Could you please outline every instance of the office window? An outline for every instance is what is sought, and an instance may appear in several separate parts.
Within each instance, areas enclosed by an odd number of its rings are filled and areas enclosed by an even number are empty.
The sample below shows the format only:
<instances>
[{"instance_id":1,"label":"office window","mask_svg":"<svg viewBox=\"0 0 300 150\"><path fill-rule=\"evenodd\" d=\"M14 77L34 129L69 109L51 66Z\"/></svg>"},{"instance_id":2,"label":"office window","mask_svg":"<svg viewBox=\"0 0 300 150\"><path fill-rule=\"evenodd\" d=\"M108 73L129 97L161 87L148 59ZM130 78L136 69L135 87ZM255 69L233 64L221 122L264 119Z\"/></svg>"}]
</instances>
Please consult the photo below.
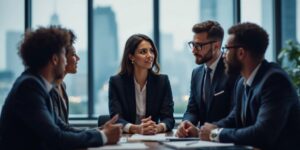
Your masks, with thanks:
<instances>
[{"instance_id":1,"label":"office window","mask_svg":"<svg viewBox=\"0 0 300 150\"><path fill-rule=\"evenodd\" d=\"M160 0L160 56L162 72L168 75L170 80L173 93L175 116L182 117L182 115L185 111L188 103L189 96L191 75L193 68L197 67L194 57L191 50L187 44L189 41L193 40L192 26L197 23L208 20L214 20L219 22L223 27L226 34L227 28L233 24L233 1L225 0L191 0L187 1L177 0ZM225 37L226 40L227 35Z\"/></svg>"},{"instance_id":2,"label":"office window","mask_svg":"<svg viewBox=\"0 0 300 150\"><path fill-rule=\"evenodd\" d=\"M269 35L269 45L266 52L265 57L268 61L276 61L276 56L274 42L274 32L273 34L274 28L274 15L273 11L274 7L274 1L272 0L250 0L252 1L246 0L241 0L241 22L252 22L257 24L261 26L266 30Z\"/></svg>"},{"instance_id":3,"label":"office window","mask_svg":"<svg viewBox=\"0 0 300 150\"><path fill-rule=\"evenodd\" d=\"M67 92L69 97L69 102L70 108L69 112L71 117L87 117L87 105L88 101L87 90L87 59L88 61L87 52L87 1L79 0L57 0L53 1L47 0L32 0L32 27L35 29L40 26L59 25L73 30L77 37L77 39L74 46L78 55L80 59L78 63L78 69L76 74L67 74L64 80L66 84L67 88Z\"/></svg>"},{"instance_id":4,"label":"office window","mask_svg":"<svg viewBox=\"0 0 300 150\"><path fill-rule=\"evenodd\" d=\"M281 7L282 11L281 15L282 29L281 27L282 38L282 42L281 40L282 47L285 47L286 45L286 41L288 40L292 40L299 43L300 41L300 0L287 0L289 1L282 0L281 3L282 3Z\"/></svg>"},{"instance_id":5,"label":"office window","mask_svg":"<svg viewBox=\"0 0 300 150\"><path fill-rule=\"evenodd\" d=\"M152 37L153 27L153 7L152 0L142 0L144 1L136 0L117 1L105 0L94 0L93 19L93 56L94 88L93 86L94 94L94 110L95 116L101 115L109 113L108 108L108 83L110 76L115 75L119 71L120 67L121 59L126 40L133 34L140 33L145 34Z\"/></svg>"},{"instance_id":6,"label":"office window","mask_svg":"<svg viewBox=\"0 0 300 150\"><path fill-rule=\"evenodd\" d=\"M4 101L15 80L20 74L24 69L20 58L17 53L18 51L18 46L22 38L24 31L24 1L14 0L0 0L0 18L1 22L0 27L0 111L1 111Z\"/></svg>"}]
</instances>

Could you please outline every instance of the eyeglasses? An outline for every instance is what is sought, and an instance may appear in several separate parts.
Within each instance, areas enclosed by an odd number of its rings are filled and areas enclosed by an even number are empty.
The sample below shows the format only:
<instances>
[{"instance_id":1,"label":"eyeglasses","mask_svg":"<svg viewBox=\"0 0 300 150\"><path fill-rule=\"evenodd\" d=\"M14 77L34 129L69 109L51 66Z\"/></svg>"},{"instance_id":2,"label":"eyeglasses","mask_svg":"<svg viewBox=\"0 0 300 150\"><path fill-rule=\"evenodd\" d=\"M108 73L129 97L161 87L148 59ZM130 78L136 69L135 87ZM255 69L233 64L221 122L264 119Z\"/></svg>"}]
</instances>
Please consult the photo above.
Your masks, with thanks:
<instances>
[{"instance_id":1,"label":"eyeglasses","mask_svg":"<svg viewBox=\"0 0 300 150\"><path fill-rule=\"evenodd\" d=\"M227 52L231 49L234 49L239 48L244 46L240 45L234 45L230 46L226 45L223 47L222 48L223 52Z\"/></svg>"},{"instance_id":2,"label":"eyeglasses","mask_svg":"<svg viewBox=\"0 0 300 150\"><path fill-rule=\"evenodd\" d=\"M202 50L204 48L202 47L208 44L211 44L217 41L210 41L203 43L199 43L191 41L189 42L188 43L189 46L192 50L194 48L198 51Z\"/></svg>"}]
</instances>

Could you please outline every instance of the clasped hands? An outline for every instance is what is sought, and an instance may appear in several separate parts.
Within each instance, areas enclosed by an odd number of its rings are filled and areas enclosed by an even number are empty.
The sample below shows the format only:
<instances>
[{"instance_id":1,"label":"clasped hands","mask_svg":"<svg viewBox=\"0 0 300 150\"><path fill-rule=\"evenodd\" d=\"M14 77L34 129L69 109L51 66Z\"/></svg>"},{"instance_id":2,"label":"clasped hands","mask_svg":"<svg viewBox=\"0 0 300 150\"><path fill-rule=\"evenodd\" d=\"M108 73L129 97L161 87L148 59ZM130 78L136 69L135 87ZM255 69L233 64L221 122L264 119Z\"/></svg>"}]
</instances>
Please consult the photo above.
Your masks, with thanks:
<instances>
[{"instance_id":1,"label":"clasped hands","mask_svg":"<svg viewBox=\"0 0 300 150\"><path fill-rule=\"evenodd\" d=\"M201 140L210 141L210 139L209 137L212 130L218 128L216 125L210 123L206 123L199 129L195 126L189 121L183 121L178 127L176 134L177 137L199 137Z\"/></svg>"},{"instance_id":2,"label":"clasped hands","mask_svg":"<svg viewBox=\"0 0 300 150\"><path fill-rule=\"evenodd\" d=\"M155 124L157 123L152 120L151 121L151 116L148 117L141 120L141 124L137 125L131 125L129 129L129 133L136 133L146 135L153 135L159 133L164 132L164 126L161 124Z\"/></svg>"}]
</instances>

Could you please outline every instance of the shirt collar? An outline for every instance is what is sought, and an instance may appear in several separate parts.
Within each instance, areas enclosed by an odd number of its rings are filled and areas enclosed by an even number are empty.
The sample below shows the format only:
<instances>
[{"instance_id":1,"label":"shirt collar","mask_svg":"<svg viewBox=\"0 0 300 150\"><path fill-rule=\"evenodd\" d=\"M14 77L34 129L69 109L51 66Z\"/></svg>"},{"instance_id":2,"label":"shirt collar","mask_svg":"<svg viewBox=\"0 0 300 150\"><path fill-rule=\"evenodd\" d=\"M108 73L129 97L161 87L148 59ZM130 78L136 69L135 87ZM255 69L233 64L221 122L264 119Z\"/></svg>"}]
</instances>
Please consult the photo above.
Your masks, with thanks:
<instances>
[{"instance_id":1,"label":"shirt collar","mask_svg":"<svg viewBox=\"0 0 300 150\"><path fill-rule=\"evenodd\" d=\"M251 86L257 73L257 72L261 65L261 64L262 63L258 64L256 68L254 69L247 80L245 80L244 85L246 85Z\"/></svg>"},{"instance_id":2,"label":"shirt collar","mask_svg":"<svg viewBox=\"0 0 300 150\"><path fill-rule=\"evenodd\" d=\"M142 92L145 91L147 83L147 80L143 88L141 89L143 90L140 90L140 86L136 80L134 76L134 82L135 86L138 90L138 91Z\"/></svg>"},{"instance_id":3,"label":"shirt collar","mask_svg":"<svg viewBox=\"0 0 300 150\"><path fill-rule=\"evenodd\" d=\"M46 80L41 74L40 76L45 84L46 85L46 89L48 93L50 92L53 87L53 85Z\"/></svg>"},{"instance_id":4,"label":"shirt collar","mask_svg":"<svg viewBox=\"0 0 300 150\"><path fill-rule=\"evenodd\" d=\"M208 65L206 63L204 66L206 70L207 68L208 67L212 70L212 75L216 69L218 63L222 55L222 52L218 57L210 66L206 66Z\"/></svg>"}]
</instances>

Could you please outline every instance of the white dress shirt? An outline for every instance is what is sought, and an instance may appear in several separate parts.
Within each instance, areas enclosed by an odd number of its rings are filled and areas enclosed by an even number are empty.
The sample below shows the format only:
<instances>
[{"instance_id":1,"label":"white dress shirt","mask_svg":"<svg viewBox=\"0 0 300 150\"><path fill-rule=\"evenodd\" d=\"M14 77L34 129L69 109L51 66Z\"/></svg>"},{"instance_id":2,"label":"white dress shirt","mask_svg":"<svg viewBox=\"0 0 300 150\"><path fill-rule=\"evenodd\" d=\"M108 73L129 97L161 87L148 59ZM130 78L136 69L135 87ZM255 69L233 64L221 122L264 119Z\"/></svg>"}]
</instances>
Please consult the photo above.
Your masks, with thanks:
<instances>
[{"instance_id":1,"label":"white dress shirt","mask_svg":"<svg viewBox=\"0 0 300 150\"><path fill-rule=\"evenodd\" d=\"M141 88L139 84L138 83L134 77L135 92L136 110L136 119L135 123L138 124L140 124L142 119L145 117L146 111L146 90L147 80L145 84L141 90ZM128 133L131 125L132 125L131 123L127 123L123 129L124 131ZM159 123L163 125L164 129L165 132L166 130L166 124L164 123Z\"/></svg>"}]
</instances>

